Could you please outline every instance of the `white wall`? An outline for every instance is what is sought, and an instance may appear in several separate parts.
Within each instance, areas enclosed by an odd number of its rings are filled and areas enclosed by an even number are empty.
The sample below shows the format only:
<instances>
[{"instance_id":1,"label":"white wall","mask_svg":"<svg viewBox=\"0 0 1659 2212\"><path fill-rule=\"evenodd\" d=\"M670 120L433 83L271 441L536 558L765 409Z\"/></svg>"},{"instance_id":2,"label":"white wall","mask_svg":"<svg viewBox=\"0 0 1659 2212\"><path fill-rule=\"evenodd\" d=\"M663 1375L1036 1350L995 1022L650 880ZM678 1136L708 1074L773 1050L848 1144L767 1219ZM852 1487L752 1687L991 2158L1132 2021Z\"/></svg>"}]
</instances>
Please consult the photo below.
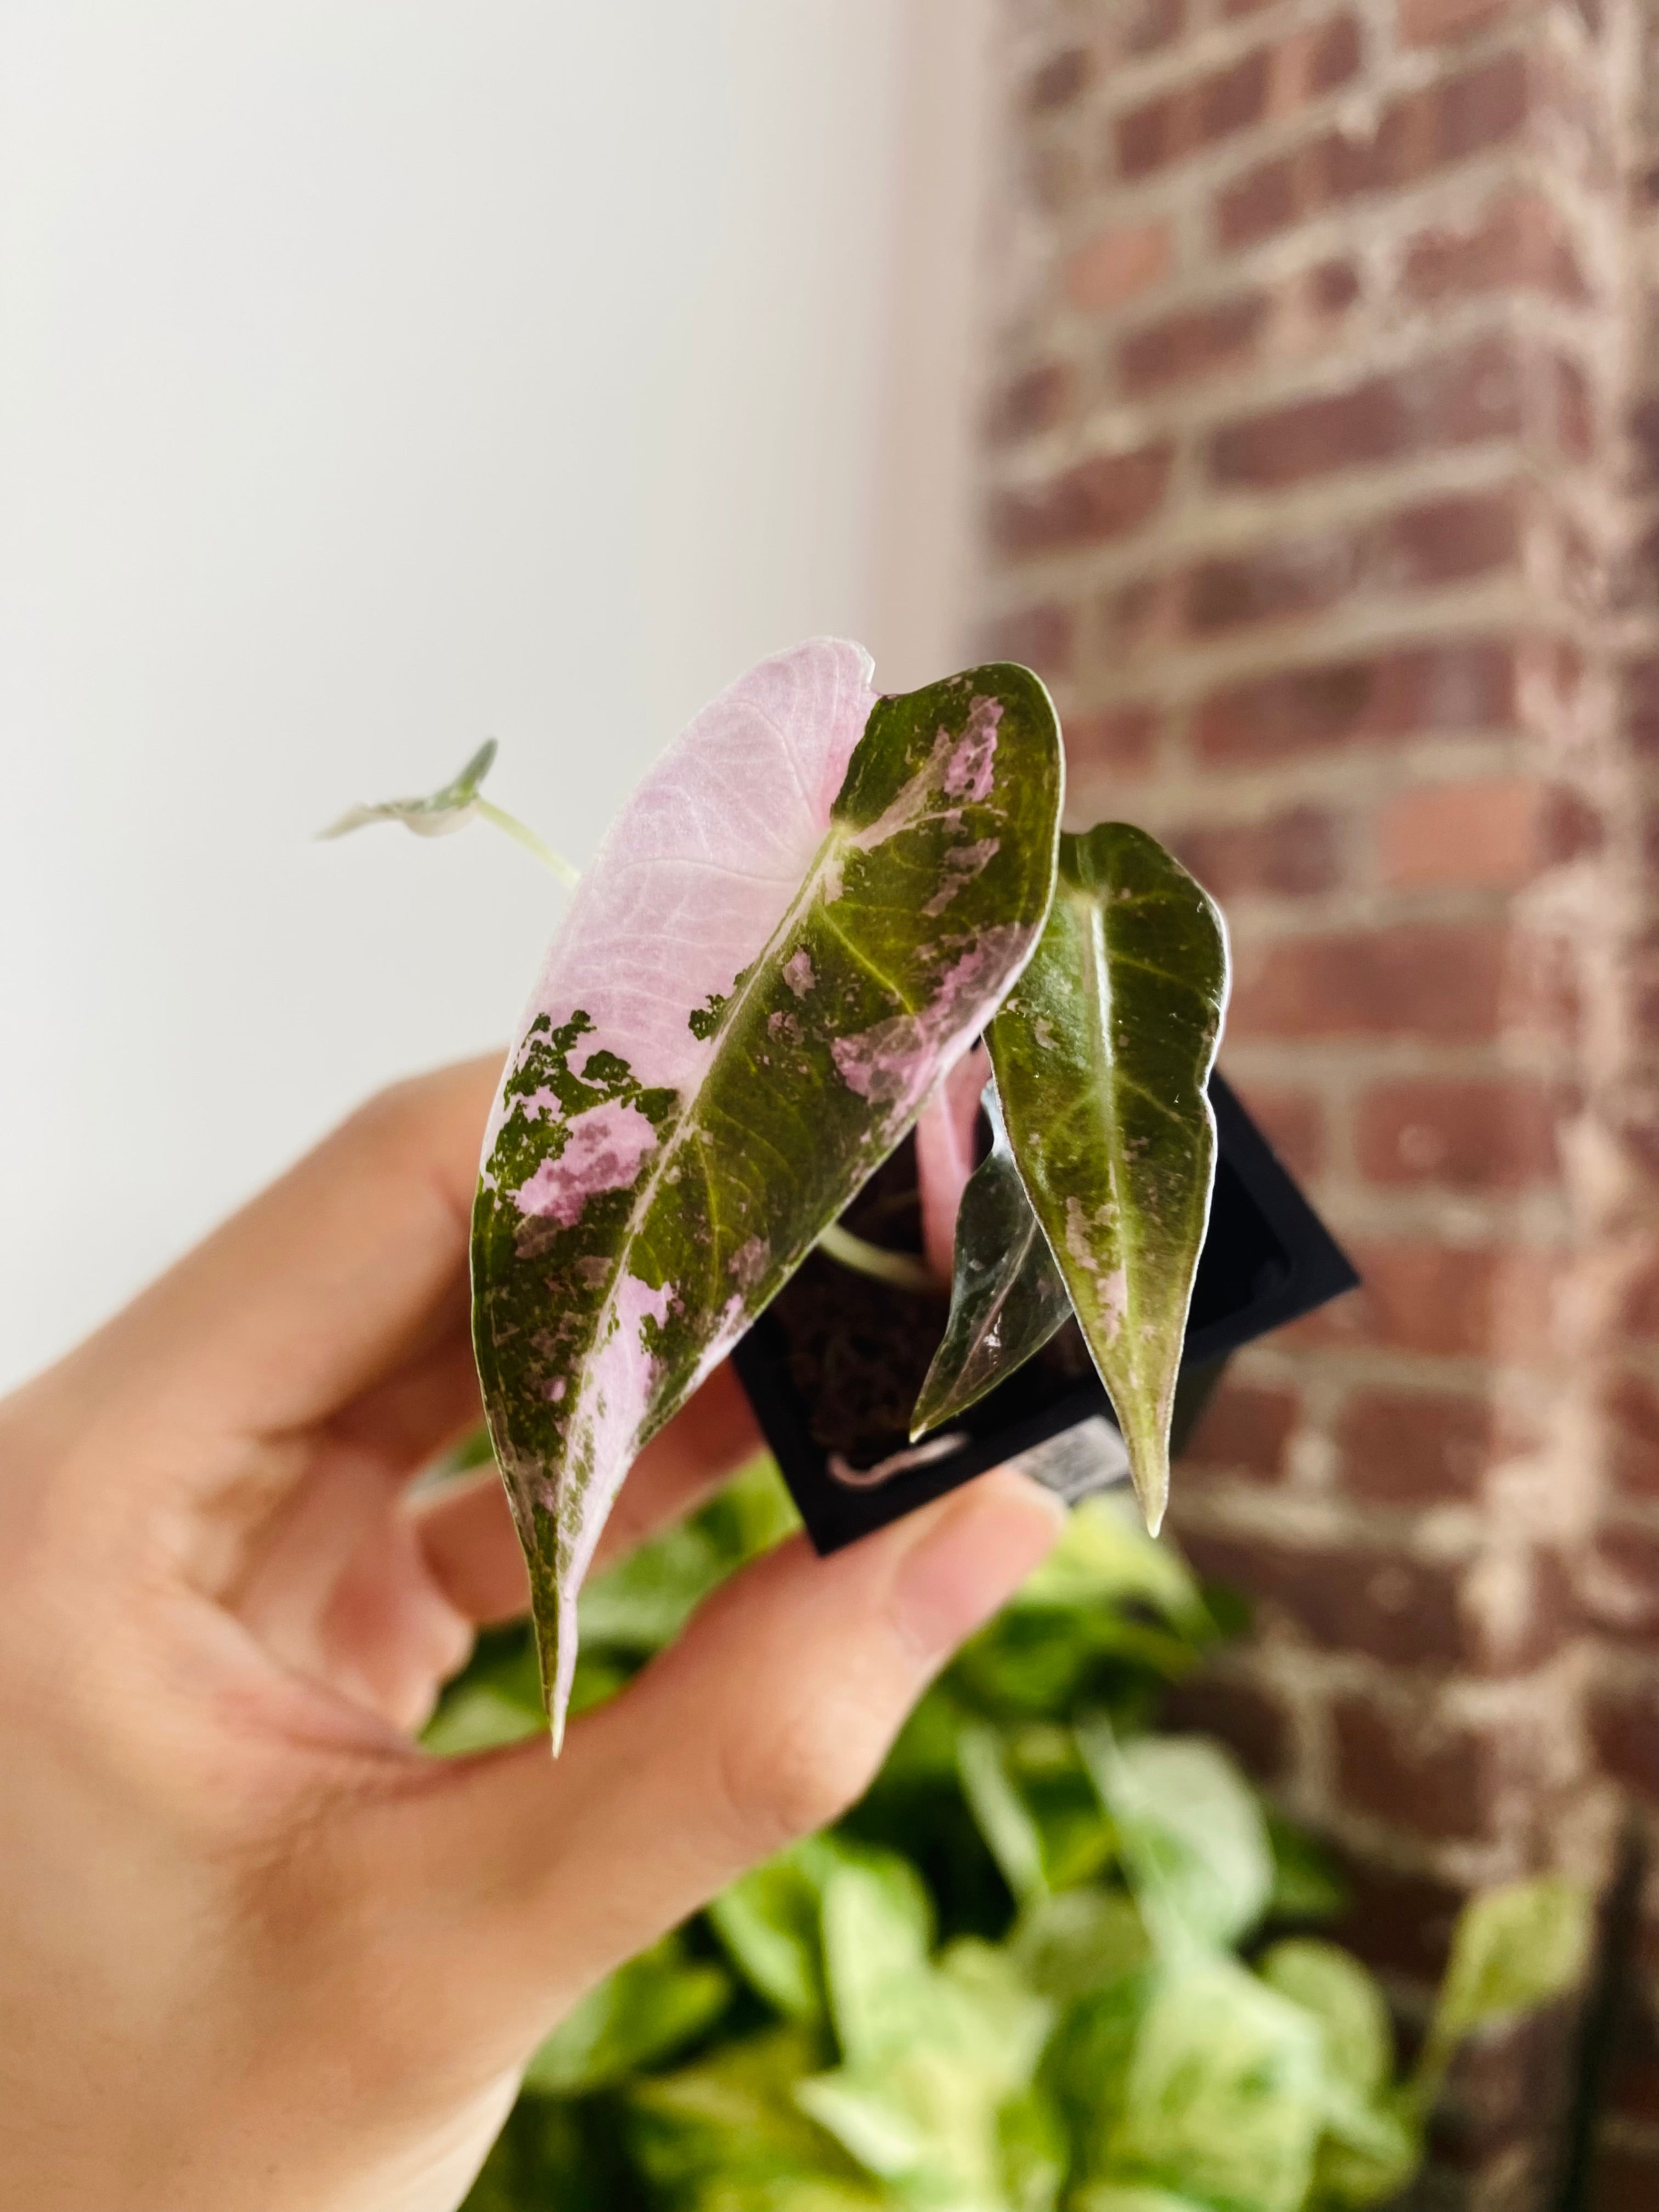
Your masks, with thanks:
<instances>
[{"instance_id":1,"label":"white wall","mask_svg":"<svg viewBox=\"0 0 1659 2212\"><path fill-rule=\"evenodd\" d=\"M889 684L921 680L948 619L949 469L961 351L940 319L963 309L967 229L940 176L970 179L960 100L973 87L976 7L943 0L10 0L0 15L0 1386L49 1358L380 1081L504 1037L558 908L551 882L486 830L426 844L389 829L320 847L309 833L349 800L428 787L490 733L503 747L491 790L580 861L639 768L701 701L765 651L818 630L866 636Z\"/></svg>"}]
</instances>

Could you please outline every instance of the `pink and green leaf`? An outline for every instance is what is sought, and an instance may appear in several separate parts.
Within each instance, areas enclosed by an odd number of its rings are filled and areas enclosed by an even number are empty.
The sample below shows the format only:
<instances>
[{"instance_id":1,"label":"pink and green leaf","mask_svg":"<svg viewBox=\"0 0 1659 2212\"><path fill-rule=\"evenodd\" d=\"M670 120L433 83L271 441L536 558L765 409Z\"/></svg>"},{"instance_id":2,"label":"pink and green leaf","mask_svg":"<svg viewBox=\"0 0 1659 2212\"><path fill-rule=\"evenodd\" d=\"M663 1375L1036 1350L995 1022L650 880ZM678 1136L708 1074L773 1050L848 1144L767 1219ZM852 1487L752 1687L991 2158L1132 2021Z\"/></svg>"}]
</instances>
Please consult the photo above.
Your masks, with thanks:
<instances>
[{"instance_id":1,"label":"pink and green leaf","mask_svg":"<svg viewBox=\"0 0 1659 2212\"><path fill-rule=\"evenodd\" d=\"M930 1092L984 1027L1036 945L1052 894L1063 770L1054 709L1037 678L1008 664L978 669L900 698L877 698L860 647L820 640L763 663L701 714L638 788L584 878L538 981L489 1126L473 1227L474 1334L487 1413L528 1561L548 1705L557 1742L575 1659L575 1597L631 1459L726 1353L913 1121Z\"/></svg>"}]
</instances>

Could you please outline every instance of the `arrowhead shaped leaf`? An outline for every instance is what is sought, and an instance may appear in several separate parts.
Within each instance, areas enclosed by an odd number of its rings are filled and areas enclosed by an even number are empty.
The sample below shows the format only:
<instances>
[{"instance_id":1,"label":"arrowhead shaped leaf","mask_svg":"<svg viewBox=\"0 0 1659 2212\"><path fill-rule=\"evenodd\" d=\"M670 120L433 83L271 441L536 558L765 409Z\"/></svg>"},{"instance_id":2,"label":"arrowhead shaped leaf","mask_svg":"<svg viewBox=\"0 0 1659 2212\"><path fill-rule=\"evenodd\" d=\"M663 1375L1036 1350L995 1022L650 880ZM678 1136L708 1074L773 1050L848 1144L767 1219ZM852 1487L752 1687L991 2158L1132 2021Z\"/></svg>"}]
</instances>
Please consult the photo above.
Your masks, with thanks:
<instances>
[{"instance_id":1,"label":"arrowhead shaped leaf","mask_svg":"<svg viewBox=\"0 0 1659 2212\"><path fill-rule=\"evenodd\" d=\"M1013 1156L1118 1417L1143 1510L1156 1532L1167 1502L1169 1430L1193 1280L1207 1224L1217 1139L1206 1089L1218 1039L1230 975L1224 923L1208 896L1154 839L1128 824L1108 823L1061 842L1060 881L1039 950L987 1035Z\"/></svg>"},{"instance_id":2,"label":"arrowhead shaped leaf","mask_svg":"<svg viewBox=\"0 0 1659 2212\"><path fill-rule=\"evenodd\" d=\"M877 700L860 647L820 640L763 663L698 716L637 790L581 884L536 988L488 1128L473 1224L474 1335L487 1414L526 1555L556 1745L575 1661L575 1596L631 1458L734 1343L912 1121L931 1090L981 1029L1035 946L1051 896L1062 770L1054 709L1036 678L1009 664L979 669L902 697Z\"/></svg>"},{"instance_id":3,"label":"arrowhead shaped leaf","mask_svg":"<svg viewBox=\"0 0 1659 2212\"><path fill-rule=\"evenodd\" d=\"M954 1278L946 1331L926 1377L912 1417L912 1441L963 1412L1040 1349L1073 1313L1071 1297L1024 1191L994 1092L988 1099L994 1133L994 1149L967 1182L956 1218Z\"/></svg>"}]
</instances>

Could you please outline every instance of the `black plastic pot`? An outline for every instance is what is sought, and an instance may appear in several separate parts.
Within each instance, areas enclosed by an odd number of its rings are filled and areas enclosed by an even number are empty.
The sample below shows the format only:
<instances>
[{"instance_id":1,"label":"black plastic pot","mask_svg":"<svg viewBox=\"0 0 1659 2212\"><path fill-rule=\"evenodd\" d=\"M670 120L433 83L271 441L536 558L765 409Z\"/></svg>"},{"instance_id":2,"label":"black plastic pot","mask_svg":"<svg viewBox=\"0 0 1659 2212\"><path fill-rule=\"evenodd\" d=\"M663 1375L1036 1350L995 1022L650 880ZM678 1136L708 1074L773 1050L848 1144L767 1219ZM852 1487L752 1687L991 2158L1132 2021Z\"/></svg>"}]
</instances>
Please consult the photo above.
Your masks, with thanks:
<instances>
[{"instance_id":1,"label":"black plastic pot","mask_svg":"<svg viewBox=\"0 0 1659 2212\"><path fill-rule=\"evenodd\" d=\"M949 1301L871 1280L814 1252L738 1346L733 1362L817 1549L827 1553L994 1467L1017 1458L1037 1479L1073 1498L1126 1477L1127 1462L1106 1395L1073 1322L999 1388L938 1436L910 1447L907 1419L944 1327ZM1194 1285L1175 1413L1177 1449L1233 1351L1357 1285L1358 1276L1219 1074L1209 1086L1220 1140L1210 1226ZM914 1146L907 1141L865 1188L845 1217L848 1226L872 1241L902 1249L919 1249Z\"/></svg>"}]
</instances>

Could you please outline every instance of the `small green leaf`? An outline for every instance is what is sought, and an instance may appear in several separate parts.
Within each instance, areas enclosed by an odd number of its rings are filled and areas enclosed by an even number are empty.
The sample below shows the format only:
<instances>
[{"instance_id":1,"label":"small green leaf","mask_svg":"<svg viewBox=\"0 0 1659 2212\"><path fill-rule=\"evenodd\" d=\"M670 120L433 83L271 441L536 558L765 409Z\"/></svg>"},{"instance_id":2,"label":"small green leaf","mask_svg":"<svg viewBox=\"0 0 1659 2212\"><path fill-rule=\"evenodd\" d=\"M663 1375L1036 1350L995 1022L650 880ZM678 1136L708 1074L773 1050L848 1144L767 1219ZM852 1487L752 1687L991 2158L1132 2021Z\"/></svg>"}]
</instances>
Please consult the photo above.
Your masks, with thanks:
<instances>
[{"instance_id":1,"label":"small green leaf","mask_svg":"<svg viewBox=\"0 0 1659 2212\"><path fill-rule=\"evenodd\" d=\"M1594 1917L1590 1897L1581 1885L1560 1877L1543 1876L1505 1885L1472 1899L1462 1909L1455 1930L1451 1955L1414 2079L1424 2106L1432 2103L1457 2044L1472 2033L1502 2023L1568 1994L1583 1980L1593 1944Z\"/></svg>"},{"instance_id":2,"label":"small green leaf","mask_svg":"<svg viewBox=\"0 0 1659 2212\"><path fill-rule=\"evenodd\" d=\"M881 2063L908 2042L924 1984L933 1931L932 1901L914 1867L893 1853L873 1853L833 1869L823 1887L822 1924L825 1974L836 2036L849 2063Z\"/></svg>"},{"instance_id":3,"label":"small green leaf","mask_svg":"<svg viewBox=\"0 0 1659 2212\"><path fill-rule=\"evenodd\" d=\"M1073 2168L1079 2179L1100 2179L1111 2172L1113 2145L1127 2091L1129 2073L1138 2038L1161 1983L1157 1968L1145 1964L1107 1982L1069 2005L1042 2057L1041 2076L1063 2115L1073 2147Z\"/></svg>"},{"instance_id":4,"label":"small green leaf","mask_svg":"<svg viewBox=\"0 0 1659 2212\"><path fill-rule=\"evenodd\" d=\"M417 835L428 837L450 835L464 828L478 812L480 787L498 752L495 739L486 739L456 776L428 795L352 806L318 835L322 840L332 840L367 825L385 821L397 821Z\"/></svg>"},{"instance_id":5,"label":"small green leaf","mask_svg":"<svg viewBox=\"0 0 1659 2212\"><path fill-rule=\"evenodd\" d=\"M1471 1900L1460 1915L1439 2008L1448 2031L1460 2037L1554 2000L1574 1988L1584 1975L1590 1951L1594 1920L1589 1896L1580 1884L1557 1877L1541 1877L1491 1890Z\"/></svg>"},{"instance_id":6,"label":"small green leaf","mask_svg":"<svg viewBox=\"0 0 1659 2212\"><path fill-rule=\"evenodd\" d=\"M1042 1348L1072 1315L1072 1300L1022 1184L993 1089L985 1100L994 1133L993 1150L966 1183L957 1218L951 1304L945 1334L918 1397L911 1424L912 1441L966 1410Z\"/></svg>"},{"instance_id":7,"label":"small green leaf","mask_svg":"<svg viewBox=\"0 0 1659 2212\"><path fill-rule=\"evenodd\" d=\"M782 2030L733 2045L699 2064L635 2084L629 2091L625 2129L629 2148L647 2181L674 2204L698 2212L850 2212L888 2206L890 2201L872 2185L832 2137L812 2122L795 2102L795 2089L822 2060L812 2039L794 2030Z\"/></svg>"},{"instance_id":8,"label":"small green leaf","mask_svg":"<svg viewBox=\"0 0 1659 2212\"><path fill-rule=\"evenodd\" d=\"M1141 1738L1119 1748L1103 1727L1089 1726L1078 1732L1083 1754L1119 1832L1124 1865L1147 1924L1162 1948L1177 1951L1184 1945L1231 1947L1260 1919L1273 1890L1273 1860L1264 1819L1255 1793L1222 1747L1202 1738Z\"/></svg>"},{"instance_id":9,"label":"small green leaf","mask_svg":"<svg viewBox=\"0 0 1659 2212\"><path fill-rule=\"evenodd\" d=\"M318 835L327 841L380 821L397 821L419 836L432 837L453 834L475 818L485 819L532 854L568 889L580 881L579 872L525 823L482 796L480 787L497 753L496 740L488 739L453 781L429 795L353 806Z\"/></svg>"},{"instance_id":10,"label":"small green leaf","mask_svg":"<svg viewBox=\"0 0 1659 2212\"><path fill-rule=\"evenodd\" d=\"M733 1989L729 1977L717 1964L688 1959L682 1940L672 1935L615 1972L580 2002L537 2051L525 2072L526 2089L544 2094L574 2094L610 2086L660 2061L713 2024L729 2003Z\"/></svg>"},{"instance_id":11,"label":"small green leaf","mask_svg":"<svg viewBox=\"0 0 1659 2212\"><path fill-rule=\"evenodd\" d=\"M1127 824L1109 823L1061 841L1060 879L1039 948L987 1034L1012 1153L1117 1414L1143 1510L1155 1533L1167 1502L1169 1431L1193 1281L1206 1230L1215 1162L1215 1127L1206 1093L1229 986L1225 925L1208 896L1152 837Z\"/></svg>"},{"instance_id":12,"label":"small green leaf","mask_svg":"<svg viewBox=\"0 0 1659 2212\"><path fill-rule=\"evenodd\" d=\"M1034 1990L1042 1996L1066 2005L1141 1969L1150 1956L1150 1946L1139 1913L1131 1899L1121 1893L1091 1885L1039 1898L1020 1917L1013 1937L1013 1956Z\"/></svg>"},{"instance_id":13,"label":"small green leaf","mask_svg":"<svg viewBox=\"0 0 1659 2212\"><path fill-rule=\"evenodd\" d=\"M1316 2157L1312 2203L1323 2212L1393 2203L1424 2161L1425 2144L1421 2121L1408 2094L1390 2088L1366 2105L1327 2110L1325 2135Z\"/></svg>"},{"instance_id":14,"label":"small green leaf","mask_svg":"<svg viewBox=\"0 0 1659 2212\"><path fill-rule=\"evenodd\" d=\"M1213 1955L1165 1974L1137 2039L1113 2154L1118 2164L1149 2179L1245 2212L1303 2212L1322 2126L1323 2073L1318 2027L1304 2012L1266 1987L1231 1959Z\"/></svg>"},{"instance_id":15,"label":"small green leaf","mask_svg":"<svg viewBox=\"0 0 1659 2212\"><path fill-rule=\"evenodd\" d=\"M1343 2087L1364 2101L1371 2099L1389 2078L1393 2068L1393 2035L1386 2002L1374 1978L1350 1954L1333 1944L1297 1937L1273 1945L1257 1967L1263 1982L1311 2014L1321 2024L1328 2071Z\"/></svg>"},{"instance_id":16,"label":"small green leaf","mask_svg":"<svg viewBox=\"0 0 1659 2212\"><path fill-rule=\"evenodd\" d=\"M708 1908L710 1922L733 1962L755 1990L789 2018L810 2025L825 2017L825 1996L819 1921L823 1880L835 1858L825 1843L816 1840L794 1847L750 1872L729 1887Z\"/></svg>"},{"instance_id":17,"label":"small green leaf","mask_svg":"<svg viewBox=\"0 0 1659 2212\"><path fill-rule=\"evenodd\" d=\"M964 1796L979 1831L1018 1905L1025 1905L1046 1893L1042 1834L1008 1773L994 1730L969 1721L960 1728L957 1745L957 1769Z\"/></svg>"},{"instance_id":18,"label":"small green leaf","mask_svg":"<svg viewBox=\"0 0 1659 2212\"><path fill-rule=\"evenodd\" d=\"M1017 2204L1047 2212L1060 2179L1059 2138L1052 2118L1031 2094L1032 2078L1051 2017L1048 2008L1031 1995L1004 1953L966 1939L951 1946L935 1966L925 1960L908 1967L902 2033L869 2044L836 2071L800 2084L796 2100L867 2169L901 2190L902 2203L961 2208L961 2212L1011 2212L1008 2188L1018 2188ZM826 1917L835 1895L834 1883L826 1895Z\"/></svg>"}]
</instances>

